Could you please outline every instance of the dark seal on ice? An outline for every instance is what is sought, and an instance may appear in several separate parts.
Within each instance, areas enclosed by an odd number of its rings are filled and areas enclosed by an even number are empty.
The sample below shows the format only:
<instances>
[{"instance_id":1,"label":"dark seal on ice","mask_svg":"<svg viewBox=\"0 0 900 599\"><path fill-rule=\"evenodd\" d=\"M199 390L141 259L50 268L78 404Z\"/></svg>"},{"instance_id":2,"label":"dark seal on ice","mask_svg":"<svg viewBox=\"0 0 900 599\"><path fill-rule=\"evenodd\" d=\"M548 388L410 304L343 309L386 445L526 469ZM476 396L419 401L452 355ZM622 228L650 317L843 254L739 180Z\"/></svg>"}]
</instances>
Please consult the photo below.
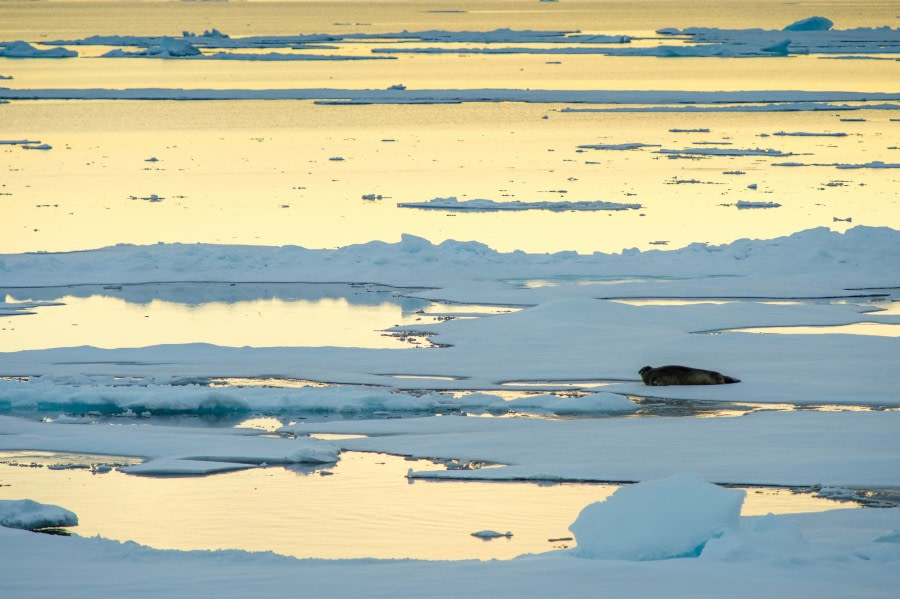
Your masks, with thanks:
<instances>
[{"instance_id":1,"label":"dark seal on ice","mask_svg":"<svg viewBox=\"0 0 900 599\"><path fill-rule=\"evenodd\" d=\"M655 368L648 366L641 368L639 372L645 385L654 386L681 385L705 385L739 383L739 380L729 376L723 375L719 372L676 365L668 365Z\"/></svg>"}]
</instances>

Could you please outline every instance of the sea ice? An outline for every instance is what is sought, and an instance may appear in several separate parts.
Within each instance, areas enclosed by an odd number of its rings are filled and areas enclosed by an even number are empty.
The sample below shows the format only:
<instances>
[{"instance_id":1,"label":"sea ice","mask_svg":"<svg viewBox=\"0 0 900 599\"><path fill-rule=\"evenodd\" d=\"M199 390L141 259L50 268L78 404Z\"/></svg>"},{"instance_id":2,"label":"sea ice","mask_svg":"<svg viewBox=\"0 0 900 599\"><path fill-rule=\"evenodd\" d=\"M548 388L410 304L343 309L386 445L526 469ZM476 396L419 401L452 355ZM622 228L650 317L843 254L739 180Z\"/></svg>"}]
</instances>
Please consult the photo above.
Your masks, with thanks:
<instances>
[{"instance_id":1,"label":"sea ice","mask_svg":"<svg viewBox=\"0 0 900 599\"><path fill-rule=\"evenodd\" d=\"M745 494L743 490L727 489L703 482L699 476L692 474L679 474L671 477L622 487L605 500L586 506L568 529L574 533L577 543L575 555L589 559L655 560L699 556L708 541L738 526L740 512Z\"/></svg>"}]
</instances>

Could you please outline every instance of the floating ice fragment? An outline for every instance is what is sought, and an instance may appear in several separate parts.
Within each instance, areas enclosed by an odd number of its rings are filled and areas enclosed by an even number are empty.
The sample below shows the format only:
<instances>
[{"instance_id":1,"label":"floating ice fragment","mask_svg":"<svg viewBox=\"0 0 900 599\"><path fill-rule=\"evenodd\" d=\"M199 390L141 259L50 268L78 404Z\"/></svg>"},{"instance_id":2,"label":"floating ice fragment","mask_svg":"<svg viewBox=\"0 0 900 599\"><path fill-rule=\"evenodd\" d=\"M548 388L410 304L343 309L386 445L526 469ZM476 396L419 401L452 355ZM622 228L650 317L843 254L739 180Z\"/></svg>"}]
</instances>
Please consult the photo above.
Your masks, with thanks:
<instances>
[{"instance_id":1,"label":"floating ice fragment","mask_svg":"<svg viewBox=\"0 0 900 599\"><path fill-rule=\"evenodd\" d=\"M344 161L344 158L339 156L334 156L336 157L330 157L329 160L332 161Z\"/></svg>"},{"instance_id":2,"label":"floating ice fragment","mask_svg":"<svg viewBox=\"0 0 900 599\"><path fill-rule=\"evenodd\" d=\"M773 149L762 149L758 148L752 149L720 148L686 148L681 150L673 149L665 149L657 150L656 153L667 154L701 155L716 156L789 156L793 154Z\"/></svg>"},{"instance_id":3,"label":"floating ice fragment","mask_svg":"<svg viewBox=\"0 0 900 599\"><path fill-rule=\"evenodd\" d=\"M900 163L886 163L882 161L873 161L868 163L856 164L835 164L836 168L841 169L860 169L864 168L881 169L889 169L900 168Z\"/></svg>"},{"instance_id":4,"label":"floating ice fragment","mask_svg":"<svg viewBox=\"0 0 900 599\"><path fill-rule=\"evenodd\" d=\"M483 199L467 200L461 201L452 196L447 198L437 198L424 202L411 202L399 203L397 207L424 209L435 209L451 211L483 212L537 210L564 211L597 211L608 210L615 211L641 208L641 204L631 204L597 201L522 202L522 201L497 202L492 200ZM562 190L553 190L559 192Z\"/></svg>"},{"instance_id":5,"label":"floating ice fragment","mask_svg":"<svg viewBox=\"0 0 900 599\"><path fill-rule=\"evenodd\" d=\"M513 536L511 532L501 533L496 531L490 530L484 530L480 531L474 532L470 535L485 540L491 540L495 538L505 537L510 538ZM546 1L548 0L541 0Z\"/></svg>"},{"instance_id":6,"label":"floating ice fragment","mask_svg":"<svg viewBox=\"0 0 900 599\"><path fill-rule=\"evenodd\" d=\"M734 204L738 209L755 209L772 208L776 208L782 205L776 202L756 201L749 201L741 200Z\"/></svg>"},{"instance_id":7,"label":"floating ice fragment","mask_svg":"<svg viewBox=\"0 0 900 599\"><path fill-rule=\"evenodd\" d=\"M771 134L775 136L789 136L812 137L846 137L848 134L841 132L825 132L821 133L813 132L790 132L780 131Z\"/></svg>"},{"instance_id":8,"label":"floating ice fragment","mask_svg":"<svg viewBox=\"0 0 900 599\"><path fill-rule=\"evenodd\" d=\"M629 150L647 147L661 147L660 144L630 143L624 143L620 144L604 144L582 145L576 147L583 149L608 150Z\"/></svg>"},{"instance_id":9,"label":"floating ice fragment","mask_svg":"<svg viewBox=\"0 0 900 599\"><path fill-rule=\"evenodd\" d=\"M147 201L153 203L160 202L166 198L157 195L154 193L149 196L145 197L129 196L129 199L134 200L138 200Z\"/></svg>"},{"instance_id":10,"label":"floating ice fragment","mask_svg":"<svg viewBox=\"0 0 900 599\"><path fill-rule=\"evenodd\" d=\"M52 527L76 526L78 522L77 516L72 512L56 505L43 504L27 499L21 500L0 500L0 526L12 528L31 530Z\"/></svg>"}]
</instances>

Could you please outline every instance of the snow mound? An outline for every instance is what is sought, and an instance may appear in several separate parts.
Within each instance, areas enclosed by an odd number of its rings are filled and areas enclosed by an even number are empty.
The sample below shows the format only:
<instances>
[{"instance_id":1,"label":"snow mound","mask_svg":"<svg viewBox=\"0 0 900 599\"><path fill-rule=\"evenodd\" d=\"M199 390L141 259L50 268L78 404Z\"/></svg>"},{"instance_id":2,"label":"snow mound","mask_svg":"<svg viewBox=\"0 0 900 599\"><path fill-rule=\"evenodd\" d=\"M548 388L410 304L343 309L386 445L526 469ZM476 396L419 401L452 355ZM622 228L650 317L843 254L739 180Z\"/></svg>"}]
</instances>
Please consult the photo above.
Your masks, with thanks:
<instances>
[{"instance_id":1,"label":"snow mound","mask_svg":"<svg viewBox=\"0 0 900 599\"><path fill-rule=\"evenodd\" d=\"M22 500L0 500L0 526L12 528L31 530L52 527L74 526L78 524L78 518L74 513L59 506L39 503L32 500L24 499Z\"/></svg>"},{"instance_id":2,"label":"snow mound","mask_svg":"<svg viewBox=\"0 0 900 599\"><path fill-rule=\"evenodd\" d=\"M577 556L592 559L615 559L635 561L656 560L699 556L707 542L738 526L740 512L745 493L740 490L723 488L704 482L697 474L683 473L665 479L646 482L620 488L606 500L587 505L568 529L576 536L577 548L574 552Z\"/></svg>"},{"instance_id":3,"label":"snow mound","mask_svg":"<svg viewBox=\"0 0 900 599\"><path fill-rule=\"evenodd\" d=\"M798 557L809 553L812 549L799 528L772 514L752 520L750 524L727 532L719 538L712 539L703 550L702 558L726 561L739 561L761 559L780 561Z\"/></svg>"}]
</instances>

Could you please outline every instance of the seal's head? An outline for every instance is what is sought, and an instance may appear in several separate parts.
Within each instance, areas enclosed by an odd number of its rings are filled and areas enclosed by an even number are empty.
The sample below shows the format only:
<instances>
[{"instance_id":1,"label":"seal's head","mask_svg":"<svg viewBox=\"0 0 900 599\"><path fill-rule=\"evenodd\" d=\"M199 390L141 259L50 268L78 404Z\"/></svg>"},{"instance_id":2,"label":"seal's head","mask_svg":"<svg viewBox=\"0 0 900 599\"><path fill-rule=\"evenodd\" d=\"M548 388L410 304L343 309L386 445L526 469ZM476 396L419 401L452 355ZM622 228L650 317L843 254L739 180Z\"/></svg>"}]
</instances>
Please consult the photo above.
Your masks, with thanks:
<instances>
[{"instance_id":1,"label":"seal's head","mask_svg":"<svg viewBox=\"0 0 900 599\"><path fill-rule=\"evenodd\" d=\"M649 372L653 369L649 366L643 366L639 371L639 373L642 379L645 384L648 384L648 376Z\"/></svg>"}]
</instances>

